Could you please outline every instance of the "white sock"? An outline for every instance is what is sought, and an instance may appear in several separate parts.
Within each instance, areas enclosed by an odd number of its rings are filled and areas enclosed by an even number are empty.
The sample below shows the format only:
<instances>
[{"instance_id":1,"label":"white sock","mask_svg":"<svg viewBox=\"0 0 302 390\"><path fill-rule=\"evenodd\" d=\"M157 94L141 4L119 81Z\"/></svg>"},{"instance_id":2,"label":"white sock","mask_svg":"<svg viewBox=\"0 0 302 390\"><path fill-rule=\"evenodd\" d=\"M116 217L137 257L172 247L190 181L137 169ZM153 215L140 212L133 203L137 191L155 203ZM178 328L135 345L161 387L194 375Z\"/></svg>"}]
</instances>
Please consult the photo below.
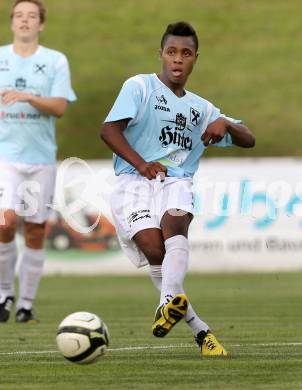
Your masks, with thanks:
<instances>
[{"instance_id":1,"label":"white sock","mask_svg":"<svg viewBox=\"0 0 302 390\"><path fill-rule=\"evenodd\" d=\"M188 239L181 235L177 235L165 240L165 247L166 253L162 265L162 284L160 300L160 304L166 304L171 298L177 294L182 293L183 289L183 283L185 275L187 270L189 253L188 246Z\"/></svg>"},{"instance_id":2,"label":"white sock","mask_svg":"<svg viewBox=\"0 0 302 390\"><path fill-rule=\"evenodd\" d=\"M32 303L35 297L43 271L44 257L44 250L42 249L37 250L25 247L21 258L19 274L19 298L17 302L17 309L22 308L28 309L28 310L32 308Z\"/></svg>"},{"instance_id":3,"label":"white sock","mask_svg":"<svg viewBox=\"0 0 302 390\"><path fill-rule=\"evenodd\" d=\"M153 283L157 290L161 291L162 281L162 266L160 265L150 265L149 267L149 271L150 277Z\"/></svg>"},{"instance_id":4,"label":"white sock","mask_svg":"<svg viewBox=\"0 0 302 390\"><path fill-rule=\"evenodd\" d=\"M198 317L191 304L189 303L188 307L187 312L184 318L185 321L191 329L194 336L195 337L202 330L206 332L207 332L209 328L207 324ZM150 265L150 276L153 283L158 290L161 291L162 278L161 265ZM184 291L181 292L184 293Z\"/></svg>"},{"instance_id":5,"label":"white sock","mask_svg":"<svg viewBox=\"0 0 302 390\"><path fill-rule=\"evenodd\" d=\"M14 281L15 267L17 260L17 249L15 240L8 243L0 243L0 303L3 303L8 296L15 296Z\"/></svg>"}]
</instances>

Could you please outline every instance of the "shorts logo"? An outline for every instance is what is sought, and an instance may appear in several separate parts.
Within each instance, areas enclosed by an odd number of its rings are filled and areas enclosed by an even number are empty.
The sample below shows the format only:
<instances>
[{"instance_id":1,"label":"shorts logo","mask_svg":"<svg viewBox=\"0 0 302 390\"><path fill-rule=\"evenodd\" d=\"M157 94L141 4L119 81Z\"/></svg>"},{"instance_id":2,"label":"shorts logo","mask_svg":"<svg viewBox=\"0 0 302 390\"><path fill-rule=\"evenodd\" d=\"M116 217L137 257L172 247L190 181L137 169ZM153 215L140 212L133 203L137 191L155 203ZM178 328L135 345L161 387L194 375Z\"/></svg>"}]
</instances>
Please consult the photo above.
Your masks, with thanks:
<instances>
[{"instance_id":1,"label":"shorts logo","mask_svg":"<svg viewBox=\"0 0 302 390\"><path fill-rule=\"evenodd\" d=\"M135 222L142 219L150 219L151 217L149 208L145 210L139 210L132 213L130 215L127 219L129 226L131 227L133 224Z\"/></svg>"}]
</instances>

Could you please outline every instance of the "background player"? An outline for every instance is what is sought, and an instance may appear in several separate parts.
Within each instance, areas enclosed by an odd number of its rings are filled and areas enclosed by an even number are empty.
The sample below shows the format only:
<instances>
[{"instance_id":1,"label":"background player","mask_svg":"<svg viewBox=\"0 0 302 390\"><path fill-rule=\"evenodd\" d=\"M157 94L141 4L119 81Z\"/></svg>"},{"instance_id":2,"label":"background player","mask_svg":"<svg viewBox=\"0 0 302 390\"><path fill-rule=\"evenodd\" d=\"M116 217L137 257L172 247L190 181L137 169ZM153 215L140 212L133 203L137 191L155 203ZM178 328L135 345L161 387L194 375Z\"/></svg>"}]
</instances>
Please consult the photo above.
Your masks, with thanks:
<instances>
[{"instance_id":1,"label":"background player","mask_svg":"<svg viewBox=\"0 0 302 390\"><path fill-rule=\"evenodd\" d=\"M16 0L13 5L11 15L11 26L14 36L13 44L0 47L1 68L0 73L0 181L1 185L0 204L1 217L0 226L0 321L7 321L15 298L14 275L17 258L17 251L15 239L17 220L17 215L24 216L24 231L25 247L21 256L19 279L19 298L17 302L16 322L37 322L32 307L42 273L44 258L43 248L46 224L54 192L56 168L55 118L64 115L69 102L76 100L71 86L69 68L66 57L61 53L39 45L39 37L44 27L46 12L44 5L40 0Z\"/></svg>"},{"instance_id":2,"label":"background player","mask_svg":"<svg viewBox=\"0 0 302 390\"><path fill-rule=\"evenodd\" d=\"M225 350L210 331L208 325L198 317L189 303L183 289L183 283L188 264L189 251L188 238L188 229L193 216L193 207L192 178L198 167L199 159L207 146L213 144L224 147L234 144L243 147L253 147L256 141L250 130L239 121L226 117L208 101L184 89L187 80L197 60L198 41L195 31L188 23L180 22L168 26L162 38L160 54L162 68L159 75L151 74L134 76L125 82L101 130L101 137L115 154L114 166L118 181L112 196L112 210L118 234L123 250L138 267L149 263L152 280L161 293L159 305L152 328L153 334L158 337L165 336L183 316L191 328L203 355L227 355Z\"/></svg>"}]
</instances>

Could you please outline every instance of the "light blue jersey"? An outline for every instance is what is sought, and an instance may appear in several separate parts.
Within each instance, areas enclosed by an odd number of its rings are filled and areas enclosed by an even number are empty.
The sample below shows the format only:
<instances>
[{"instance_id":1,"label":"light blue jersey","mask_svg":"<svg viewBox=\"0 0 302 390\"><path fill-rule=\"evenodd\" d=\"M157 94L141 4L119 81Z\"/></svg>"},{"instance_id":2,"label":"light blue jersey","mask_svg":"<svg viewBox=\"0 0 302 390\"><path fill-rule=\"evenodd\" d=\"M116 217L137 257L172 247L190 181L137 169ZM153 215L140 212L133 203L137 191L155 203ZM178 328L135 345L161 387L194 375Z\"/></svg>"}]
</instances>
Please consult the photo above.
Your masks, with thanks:
<instances>
[{"instance_id":1,"label":"light blue jersey","mask_svg":"<svg viewBox=\"0 0 302 390\"><path fill-rule=\"evenodd\" d=\"M208 101L188 91L181 97L176 96L154 73L149 75L138 75L126 80L105 122L111 122L131 118L124 132L125 137L129 143L142 157L146 162L158 161L167 167L168 176L181 177L192 177L197 169L199 160L205 149L200 137L209 124L224 115ZM116 175L127 173L136 173L135 168L126 161L114 154L114 167ZM232 145L232 140L230 134L226 134L224 138L214 145L223 147ZM228 117L226 118L237 123L242 122Z\"/></svg>"},{"instance_id":2,"label":"light blue jersey","mask_svg":"<svg viewBox=\"0 0 302 390\"><path fill-rule=\"evenodd\" d=\"M20 102L10 105L3 105L0 98L0 159L8 161L30 164L55 164L56 156L55 117L42 113L28 103ZM64 98L71 102L77 100L71 86L70 75L67 59L62 53L40 46L34 54L24 58L16 54L13 49L13 45L0 46L0 91L9 90L16 90L44 97L57 97Z\"/></svg>"}]
</instances>

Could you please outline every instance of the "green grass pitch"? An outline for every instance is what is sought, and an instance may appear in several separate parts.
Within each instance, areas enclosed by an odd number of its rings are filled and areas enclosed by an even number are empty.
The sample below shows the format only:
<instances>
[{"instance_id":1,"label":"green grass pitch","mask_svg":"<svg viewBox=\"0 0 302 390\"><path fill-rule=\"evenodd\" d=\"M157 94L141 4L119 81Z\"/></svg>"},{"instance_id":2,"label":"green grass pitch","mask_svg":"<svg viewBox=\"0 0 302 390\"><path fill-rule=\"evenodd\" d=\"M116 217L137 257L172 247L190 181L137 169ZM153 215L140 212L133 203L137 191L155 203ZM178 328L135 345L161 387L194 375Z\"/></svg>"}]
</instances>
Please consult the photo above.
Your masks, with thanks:
<instances>
[{"instance_id":1,"label":"green grass pitch","mask_svg":"<svg viewBox=\"0 0 302 390\"><path fill-rule=\"evenodd\" d=\"M75 389L240 389L302 389L302 289L301 285L302 273L269 274L222 274L188 275L186 279L186 290L194 307L208 323L231 355L226 358L202 358L185 323L179 323L165 339L155 339L151 333L151 326L158 296L147 276L104 276L86 277L64 276L46 277L42 280L36 305L41 321L38 325L15 324L13 315L9 322L0 325L0 389L56 390ZM55 337L57 325L66 315L79 310L95 312L107 323L110 333L110 346L105 356L96 364L81 366L68 362L56 350Z\"/></svg>"}]
</instances>

